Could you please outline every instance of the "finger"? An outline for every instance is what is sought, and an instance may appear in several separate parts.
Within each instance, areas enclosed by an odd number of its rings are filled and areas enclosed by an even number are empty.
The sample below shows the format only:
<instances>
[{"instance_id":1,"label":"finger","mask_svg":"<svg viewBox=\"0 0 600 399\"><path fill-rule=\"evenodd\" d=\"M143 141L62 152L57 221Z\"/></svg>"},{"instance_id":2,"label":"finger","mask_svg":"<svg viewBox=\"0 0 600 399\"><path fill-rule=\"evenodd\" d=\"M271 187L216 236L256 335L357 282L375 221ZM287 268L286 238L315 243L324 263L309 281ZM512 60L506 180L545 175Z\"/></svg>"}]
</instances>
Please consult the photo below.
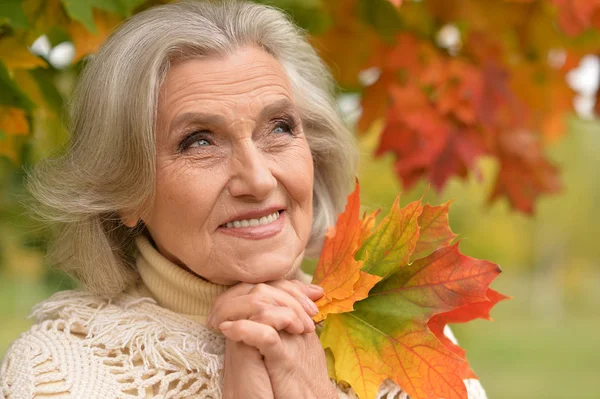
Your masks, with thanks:
<instances>
[{"instance_id":1,"label":"finger","mask_svg":"<svg viewBox=\"0 0 600 399\"><path fill-rule=\"evenodd\" d=\"M299 317L295 311L287 307L281 306L276 306L275 302L272 298L255 293L242 296L231 299L227 306L224 306L220 311L215 313L209 321L211 327L215 328L225 321L232 321L245 319L257 321L270 326L279 331L285 331L291 334L300 334L315 331L314 323L309 323L306 327L304 321Z\"/></svg>"},{"instance_id":2,"label":"finger","mask_svg":"<svg viewBox=\"0 0 600 399\"><path fill-rule=\"evenodd\" d=\"M221 322L231 320L229 321L244 319L248 319L253 316L256 312L260 312L264 306L276 304L275 300L268 296L259 294L248 294L231 298L226 302L220 304L216 304L211 311L207 320L207 324L211 327L216 329Z\"/></svg>"},{"instance_id":3,"label":"finger","mask_svg":"<svg viewBox=\"0 0 600 399\"><path fill-rule=\"evenodd\" d=\"M267 306L260 312L254 314L249 320L258 322L272 327L278 331L285 331L291 334L300 334L312 332L316 329L313 323L306 330L302 320L298 319L296 312L286 307Z\"/></svg>"},{"instance_id":4,"label":"finger","mask_svg":"<svg viewBox=\"0 0 600 399\"><path fill-rule=\"evenodd\" d=\"M224 292L218 295L215 299L207 317L207 325L216 327L218 324L212 322L214 315L220 313L224 307L228 306L234 298L241 296L247 295L250 291L256 285L245 283L238 283Z\"/></svg>"},{"instance_id":5,"label":"finger","mask_svg":"<svg viewBox=\"0 0 600 399\"><path fill-rule=\"evenodd\" d=\"M271 286L279 289L286 292L297 300L303 307L310 316L318 315L318 308L311 299L309 295L311 292L308 285L304 284L297 280L277 280L266 283ZM311 294L314 296L314 293Z\"/></svg>"},{"instance_id":6,"label":"finger","mask_svg":"<svg viewBox=\"0 0 600 399\"><path fill-rule=\"evenodd\" d=\"M307 296L314 301L318 300L320 298L324 295L324 290L321 286L314 284L306 284L302 282L299 280L289 280L292 282L301 286L304 290Z\"/></svg>"},{"instance_id":7,"label":"finger","mask_svg":"<svg viewBox=\"0 0 600 399\"><path fill-rule=\"evenodd\" d=\"M281 360L284 356L284 348L278 332L271 327L254 321L246 320L239 320L235 321L227 321L220 324L219 328L226 337L231 340L237 342L242 342L250 346L257 348L261 354L272 361L276 361Z\"/></svg>"},{"instance_id":8,"label":"finger","mask_svg":"<svg viewBox=\"0 0 600 399\"><path fill-rule=\"evenodd\" d=\"M303 321L304 326L306 330L310 330L314 323L311 317L307 314L306 307L309 306L308 302L313 303L305 296L299 300L286 291L267 284L257 284L251 291L250 293L269 297L273 299L277 305L290 308L296 312L299 319Z\"/></svg>"}]
</instances>

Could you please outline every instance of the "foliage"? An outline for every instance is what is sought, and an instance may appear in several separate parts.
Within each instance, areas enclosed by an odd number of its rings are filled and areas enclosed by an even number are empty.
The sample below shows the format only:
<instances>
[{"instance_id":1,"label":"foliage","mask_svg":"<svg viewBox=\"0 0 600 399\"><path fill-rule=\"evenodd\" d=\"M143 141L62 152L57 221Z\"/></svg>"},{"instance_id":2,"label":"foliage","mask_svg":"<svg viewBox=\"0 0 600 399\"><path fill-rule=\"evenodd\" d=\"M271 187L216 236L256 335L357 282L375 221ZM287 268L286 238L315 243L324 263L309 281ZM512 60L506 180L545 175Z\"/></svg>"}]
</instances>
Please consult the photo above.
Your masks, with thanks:
<instances>
[{"instance_id":1,"label":"foliage","mask_svg":"<svg viewBox=\"0 0 600 399\"><path fill-rule=\"evenodd\" d=\"M600 34L590 28L600 28L600 4L596 1L558 0L443 0L405 1L397 12L383 1L337 0L327 3L336 18L332 29L321 39L317 37L315 42L334 69L343 86L362 91L362 114L357 128L364 133L379 119L385 120L376 154L393 153L397 158L393 169L408 189L420 178L425 177L440 191L452 176L466 177L475 167L476 160L485 154L495 157L501 166L490 198L507 197L514 208L527 213L533 212L535 199L542 193L556 193L561 187L557 169L544 157L543 143L560 137L564 131L563 118L572 109L573 91L566 85L565 76L584 53L596 53L600 47ZM380 74L374 83L359 79L360 72L368 68ZM451 35L452 27L458 29L461 39L444 43L444 32ZM556 25L557 18L564 34Z\"/></svg>"},{"instance_id":2,"label":"foliage","mask_svg":"<svg viewBox=\"0 0 600 399\"><path fill-rule=\"evenodd\" d=\"M565 76L584 54L598 52L600 44L600 0L435 0L413 1L387 0L255 0L282 8L311 33L312 42L331 67L343 91L361 93L362 114L356 130L364 133L378 121L384 122L376 154L392 153L397 157L393 167L406 189L425 176L437 190L442 190L452 176L466 177L471 171L477 173L476 161L485 154L495 157L500 166L490 198L507 197L515 209L531 214L539 194L557 192L561 187L557 168L546 159L543 145L562 136L564 115L572 109L573 92L565 83ZM68 40L75 44L72 72L76 75L85 56L96 51L101 43L116 25L128 16L164 0L8 0L0 6L0 155L9 158L16 166L35 162L40 157L59 150L65 139L62 105L69 92L59 80L62 75L50 63L51 54L33 55L28 48L43 33L54 46ZM454 42L443 41L453 26L460 34ZM39 135L56 137L32 140L37 128Z\"/></svg>"},{"instance_id":3,"label":"foliage","mask_svg":"<svg viewBox=\"0 0 600 399\"><path fill-rule=\"evenodd\" d=\"M400 209L398 197L388 215L373 229L375 213L359 218L359 185L349 197L346 209L335 226L328 232L321 257L312 282L322 286L325 292L316 321L325 319L320 338L325 349L331 349L334 378L349 383L360 398L375 398L379 387L386 378L392 379L406 391L411 398L468 398L463 380L475 377L466 360L464 351L445 336L443 330L448 323L463 323L478 318L489 319L489 311L498 301L508 298L489 288L489 284L501 271L496 264L463 256L454 242L455 236L448 224L448 203L438 206L422 205L421 201L414 201Z\"/></svg>"}]
</instances>

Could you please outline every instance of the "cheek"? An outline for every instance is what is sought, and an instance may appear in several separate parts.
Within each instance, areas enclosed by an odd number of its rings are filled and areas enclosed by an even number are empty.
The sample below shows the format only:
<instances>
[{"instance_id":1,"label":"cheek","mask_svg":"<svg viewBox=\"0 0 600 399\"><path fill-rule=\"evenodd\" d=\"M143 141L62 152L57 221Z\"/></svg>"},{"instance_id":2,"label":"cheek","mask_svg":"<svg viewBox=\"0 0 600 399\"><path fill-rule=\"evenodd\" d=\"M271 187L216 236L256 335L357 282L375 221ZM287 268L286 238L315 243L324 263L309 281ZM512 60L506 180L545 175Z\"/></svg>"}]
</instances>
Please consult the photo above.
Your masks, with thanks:
<instances>
[{"instance_id":1,"label":"cheek","mask_svg":"<svg viewBox=\"0 0 600 399\"><path fill-rule=\"evenodd\" d=\"M211 190L215 185L211 184L217 174L213 174L213 180L209 180L208 176L199 168L188 165L188 162L173 162L167 164L163 163L157 171L156 182L156 193L154 215L157 221L168 222L173 227L186 225L191 223L197 227L207 219L211 208L210 203L215 195Z\"/></svg>"},{"instance_id":2,"label":"cheek","mask_svg":"<svg viewBox=\"0 0 600 399\"><path fill-rule=\"evenodd\" d=\"M298 205L298 217L302 219L297 221L302 223L302 226L310 228L312 224L312 213L313 193L314 179L313 160L308 145L297 148L293 153L287 154L283 171L285 176L282 181L289 193L293 202Z\"/></svg>"}]
</instances>

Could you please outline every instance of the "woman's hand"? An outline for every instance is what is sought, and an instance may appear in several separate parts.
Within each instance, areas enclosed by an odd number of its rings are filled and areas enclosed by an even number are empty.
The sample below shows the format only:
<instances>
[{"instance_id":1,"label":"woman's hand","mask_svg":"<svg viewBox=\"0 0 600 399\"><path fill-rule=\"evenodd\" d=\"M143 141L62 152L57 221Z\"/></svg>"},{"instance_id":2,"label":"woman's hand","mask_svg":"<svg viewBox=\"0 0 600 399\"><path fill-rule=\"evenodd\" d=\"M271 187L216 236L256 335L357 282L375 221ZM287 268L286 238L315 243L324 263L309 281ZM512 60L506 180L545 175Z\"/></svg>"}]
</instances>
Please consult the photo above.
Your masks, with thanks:
<instances>
[{"instance_id":1,"label":"woman's hand","mask_svg":"<svg viewBox=\"0 0 600 399\"><path fill-rule=\"evenodd\" d=\"M318 299L322 294L320 287L312 288L298 281L281 280L264 284L239 284L226 291L217 298L207 319L207 325L215 329L223 322L229 320L252 320L258 323L264 323L272 329L285 330L293 334L300 334L314 331L314 324L309 314L313 315L318 312L311 298ZM223 399L267 399L274 398L274 391L262 355L257 348L247 345L240 341L234 341L227 339L226 344Z\"/></svg>"},{"instance_id":2,"label":"woman's hand","mask_svg":"<svg viewBox=\"0 0 600 399\"><path fill-rule=\"evenodd\" d=\"M251 376L246 375L244 381L252 380L252 386L259 390L267 384L275 398L337 398L337 393L327 374L324 352L314 331L314 324L309 315L315 315L318 311L313 301L322 296L322 288L315 286L306 285L298 281L281 280L262 284L239 284L219 296L208 319L208 324L214 328L218 326L227 338L227 350L236 355L240 362L232 367L239 367L239 371L247 368ZM264 384L264 374L257 372L256 355L264 358L263 366L268 374L268 382ZM226 378L226 389L232 390L229 383ZM247 395L254 394L253 389L247 389ZM228 367L228 361L226 356L226 375ZM256 352L248 351L249 347ZM238 354L238 349L244 350Z\"/></svg>"},{"instance_id":3,"label":"woman's hand","mask_svg":"<svg viewBox=\"0 0 600 399\"><path fill-rule=\"evenodd\" d=\"M240 342L227 340L226 344L224 374L224 380L223 399L273 399L274 395L269 376L264 363L263 357L257 349Z\"/></svg>"},{"instance_id":4,"label":"woman's hand","mask_svg":"<svg viewBox=\"0 0 600 399\"><path fill-rule=\"evenodd\" d=\"M313 301L323 296L322 288L315 285L308 285L296 280L278 280L266 283L252 284L240 283L218 296L207 319L207 326L217 329L223 321L249 320L270 326L278 331L286 331L291 334L301 334L315 331L315 326L311 317L317 314L318 310Z\"/></svg>"},{"instance_id":5,"label":"woman's hand","mask_svg":"<svg viewBox=\"0 0 600 399\"><path fill-rule=\"evenodd\" d=\"M286 332L279 332L269 326L248 320L224 321L220 326L221 332L231 341L240 343L257 348L260 353L264 357L264 361L271 385L272 391L275 399L338 399L337 391L329 379L324 351L315 332L299 335L293 335Z\"/></svg>"}]
</instances>

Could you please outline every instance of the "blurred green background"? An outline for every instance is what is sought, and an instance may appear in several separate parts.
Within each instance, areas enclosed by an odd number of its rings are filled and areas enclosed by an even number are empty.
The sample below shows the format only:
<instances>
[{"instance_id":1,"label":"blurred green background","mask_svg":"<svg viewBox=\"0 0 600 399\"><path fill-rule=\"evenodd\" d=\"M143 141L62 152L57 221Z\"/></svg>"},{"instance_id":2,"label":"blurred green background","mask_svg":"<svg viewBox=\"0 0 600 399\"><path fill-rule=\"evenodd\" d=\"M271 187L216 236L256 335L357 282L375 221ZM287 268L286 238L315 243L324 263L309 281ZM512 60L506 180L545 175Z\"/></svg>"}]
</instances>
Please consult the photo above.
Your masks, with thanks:
<instances>
[{"instance_id":1,"label":"blurred green background","mask_svg":"<svg viewBox=\"0 0 600 399\"><path fill-rule=\"evenodd\" d=\"M491 399L520 398L600 398L599 376L600 340L597 336L600 327L600 224L600 121L579 118L573 114L568 120L566 133L547 147L549 159L559 167L565 188L559 195L539 197L534 215L525 215L511 208L505 198L489 205L488 200L499 166L497 159L484 157L476 164L481 176L472 173L466 181L453 177L441 193L437 193L423 180L410 190L404 190L393 173L394 156L388 155L375 159L372 155L378 143L380 128L358 138L361 155L359 175L364 209L388 209L399 192L403 191L401 201L403 205L424 195L424 200L436 204L455 199L450 209L450 225L461 238L460 248L464 254L498 263L504 271L491 286L514 299L501 302L492 310L493 322L479 320L453 328L474 370L479 376ZM10 145L18 149L19 163L1 155L4 137L0 129L0 332L0 358L4 354L10 343L32 324L27 317L33 305L57 291L77 286L69 277L48 268L43 259L44 247L48 232L43 226L31 220L21 204L26 194L23 190L24 171L60 147L65 140L63 102L67 99L82 64L65 65L52 61L50 52L42 66L29 65L27 73L16 68L14 76L23 90L42 106L30 111L30 135L14 137ZM276 4L294 8L297 22L311 31L323 30L325 13L315 14L315 10L325 3L320 1L276 0ZM397 20L387 18L383 0L361 1L365 16L376 29L386 29ZM55 45L69 39L94 40L91 36L55 28L47 33L51 44ZM95 20L102 32L145 1L129 1L128 11L113 20ZM61 7L58 1L24 0L23 4L35 5L54 4L55 11ZM434 32L440 27L431 22L422 25ZM1 56L8 63L7 48L0 46ZM149 0L143 7L160 2ZM63 10L61 16L71 24ZM0 6L0 27L3 22Z\"/></svg>"}]
</instances>

